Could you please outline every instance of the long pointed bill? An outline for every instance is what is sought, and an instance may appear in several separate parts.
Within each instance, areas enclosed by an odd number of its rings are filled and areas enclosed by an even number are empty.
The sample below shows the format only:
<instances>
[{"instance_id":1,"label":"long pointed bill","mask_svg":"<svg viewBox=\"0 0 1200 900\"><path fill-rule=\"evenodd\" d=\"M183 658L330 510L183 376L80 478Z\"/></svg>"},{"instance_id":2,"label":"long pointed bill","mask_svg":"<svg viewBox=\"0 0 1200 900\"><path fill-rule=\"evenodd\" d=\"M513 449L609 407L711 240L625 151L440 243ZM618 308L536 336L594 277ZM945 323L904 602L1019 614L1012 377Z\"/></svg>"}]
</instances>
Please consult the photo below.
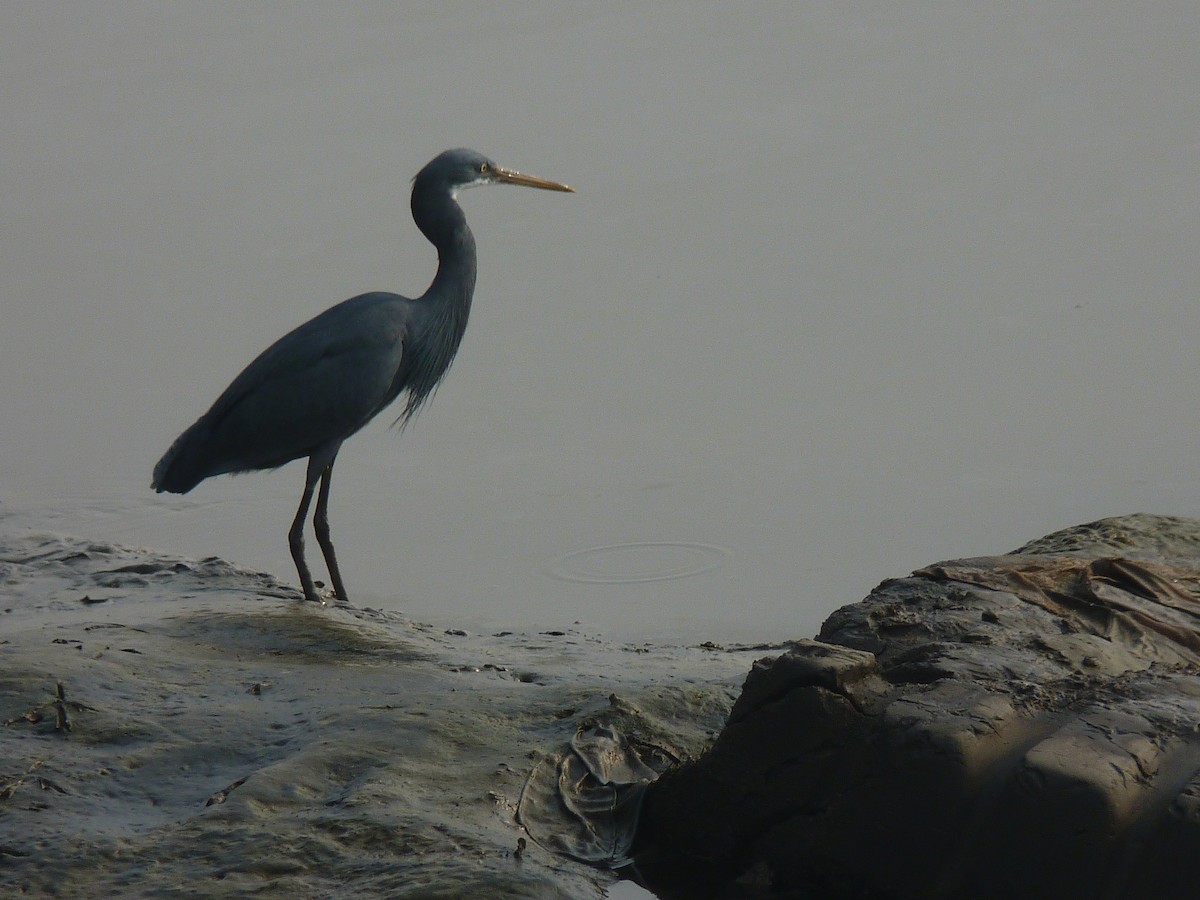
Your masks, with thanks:
<instances>
[{"instance_id":1,"label":"long pointed bill","mask_svg":"<svg viewBox=\"0 0 1200 900\"><path fill-rule=\"evenodd\" d=\"M490 171L495 181L500 182L562 192L576 192L570 186L545 179L536 176L528 175L513 170L498 166L494 166Z\"/></svg>"}]
</instances>

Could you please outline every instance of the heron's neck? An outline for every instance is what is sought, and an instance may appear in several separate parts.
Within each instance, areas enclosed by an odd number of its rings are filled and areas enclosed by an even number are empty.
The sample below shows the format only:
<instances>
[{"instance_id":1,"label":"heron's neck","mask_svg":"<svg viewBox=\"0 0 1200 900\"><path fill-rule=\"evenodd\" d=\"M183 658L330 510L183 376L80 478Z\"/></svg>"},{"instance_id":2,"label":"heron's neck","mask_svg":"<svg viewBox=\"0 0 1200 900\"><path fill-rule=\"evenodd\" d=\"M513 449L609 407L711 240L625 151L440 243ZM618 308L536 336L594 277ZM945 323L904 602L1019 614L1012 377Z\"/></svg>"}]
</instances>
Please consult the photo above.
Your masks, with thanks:
<instances>
[{"instance_id":1,"label":"heron's neck","mask_svg":"<svg viewBox=\"0 0 1200 900\"><path fill-rule=\"evenodd\" d=\"M438 251L438 270L431 285L418 302L426 312L411 345L410 370L408 382L409 398L402 418L410 418L434 390L453 360L466 330L476 278L476 252L474 239L460 207L449 194L415 189L412 198L413 220Z\"/></svg>"},{"instance_id":2,"label":"heron's neck","mask_svg":"<svg viewBox=\"0 0 1200 900\"><path fill-rule=\"evenodd\" d=\"M461 208L453 198L442 192L414 190L412 198L412 211L414 220L422 232L438 251L438 270L433 281L421 300L445 309L438 311L462 320L458 325L459 337L465 326L475 285L477 266L475 241Z\"/></svg>"}]
</instances>

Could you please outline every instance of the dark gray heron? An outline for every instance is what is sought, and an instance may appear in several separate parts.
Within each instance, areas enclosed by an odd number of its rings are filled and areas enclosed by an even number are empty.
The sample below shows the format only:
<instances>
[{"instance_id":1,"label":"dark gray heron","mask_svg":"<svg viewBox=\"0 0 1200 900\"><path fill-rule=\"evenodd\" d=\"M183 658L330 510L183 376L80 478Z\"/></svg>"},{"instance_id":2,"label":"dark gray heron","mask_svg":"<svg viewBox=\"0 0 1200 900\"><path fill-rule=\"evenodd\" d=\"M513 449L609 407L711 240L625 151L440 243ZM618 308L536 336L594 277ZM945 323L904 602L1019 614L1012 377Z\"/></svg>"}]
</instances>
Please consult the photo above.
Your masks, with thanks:
<instances>
[{"instance_id":1,"label":"dark gray heron","mask_svg":"<svg viewBox=\"0 0 1200 900\"><path fill-rule=\"evenodd\" d=\"M414 415L442 379L456 354L467 324L477 271L475 240L455 197L459 189L480 184L511 184L573 193L569 186L510 170L469 149L445 150L425 166L412 181L411 210L416 225L438 251L438 273L427 291L416 300L386 292L365 293L332 307L276 341L239 374L205 414L178 437L154 468L152 486L158 492L186 493L210 476L276 468L296 459L308 457L304 490L287 538L306 599L320 601L304 555L304 523L318 480L320 485L313 523L338 602L349 603L330 537L327 510L332 469L342 443L405 392L405 404L397 422L406 422Z\"/></svg>"}]
</instances>

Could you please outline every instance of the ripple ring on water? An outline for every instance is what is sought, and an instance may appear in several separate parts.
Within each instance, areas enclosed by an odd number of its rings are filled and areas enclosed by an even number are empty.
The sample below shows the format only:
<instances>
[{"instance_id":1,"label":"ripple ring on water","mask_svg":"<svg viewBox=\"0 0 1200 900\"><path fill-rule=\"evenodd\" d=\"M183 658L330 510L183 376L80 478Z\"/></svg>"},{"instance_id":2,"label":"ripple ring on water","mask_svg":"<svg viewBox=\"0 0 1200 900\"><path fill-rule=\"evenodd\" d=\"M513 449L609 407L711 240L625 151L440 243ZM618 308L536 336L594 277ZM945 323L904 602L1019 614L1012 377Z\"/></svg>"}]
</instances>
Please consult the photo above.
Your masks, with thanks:
<instances>
[{"instance_id":1,"label":"ripple ring on water","mask_svg":"<svg viewBox=\"0 0 1200 900\"><path fill-rule=\"evenodd\" d=\"M625 584L660 581L688 577L709 572L721 565L732 554L728 548L705 543L665 541L623 543L586 548L570 552L559 557L548 565L549 575L564 581L597 584ZM643 571L629 571L637 556L644 556L646 551L652 551L660 555L684 556L683 560L665 566L661 564Z\"/></svg>"}]
</instances>

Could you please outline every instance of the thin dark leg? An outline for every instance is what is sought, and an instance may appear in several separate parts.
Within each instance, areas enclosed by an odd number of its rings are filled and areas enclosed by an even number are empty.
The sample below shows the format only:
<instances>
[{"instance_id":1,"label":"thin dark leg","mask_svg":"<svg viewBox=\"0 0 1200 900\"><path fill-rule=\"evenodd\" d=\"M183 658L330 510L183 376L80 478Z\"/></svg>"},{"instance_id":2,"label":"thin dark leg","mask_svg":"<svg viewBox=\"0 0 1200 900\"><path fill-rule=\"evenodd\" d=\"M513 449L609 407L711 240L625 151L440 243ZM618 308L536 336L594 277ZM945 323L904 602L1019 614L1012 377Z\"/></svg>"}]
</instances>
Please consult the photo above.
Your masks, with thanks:
<instances>
[{"instance_id":1,"label":"thin dark leg","mask_svg":"<svg viewBox=\"0 0 1200 900\"><path fill-rule=\"evenodd\" d=\"M325 559L333 587L335 596L339 602L348 604L349 602L337 563L334 547L331 540L327 512L333 463L332 459L322 472L320 480L320 488L313 520L315 534Z\"/></svg>"},{"instance_id":2,"label":"thin dark leg","mask_svg":"<svg viewBox=\"0 0 1200 900\"><path fill-rule=\"evenodd\" d=\"M313 461L310 460L300 504L296 515L289 530L288 537L291 554L295 563L306 600L320 602L310 571L305 561L303 527L312 498L317 478Z\"/></svg>"}]
</instances>

